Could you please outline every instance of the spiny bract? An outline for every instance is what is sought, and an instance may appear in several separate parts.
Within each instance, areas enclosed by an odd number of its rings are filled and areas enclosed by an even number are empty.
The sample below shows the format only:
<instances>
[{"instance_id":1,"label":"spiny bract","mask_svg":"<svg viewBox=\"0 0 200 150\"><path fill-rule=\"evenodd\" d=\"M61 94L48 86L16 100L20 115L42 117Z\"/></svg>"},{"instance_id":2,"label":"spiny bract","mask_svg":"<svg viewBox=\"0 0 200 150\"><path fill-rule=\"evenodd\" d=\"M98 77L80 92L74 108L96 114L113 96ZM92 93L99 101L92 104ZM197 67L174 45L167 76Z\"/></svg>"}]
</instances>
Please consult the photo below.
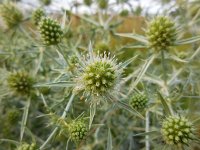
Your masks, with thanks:
<instances>
[{"instance_id":1,"label":"spiny bract","mask_svg":"<svg viewBox=\"0 0 200 150\"><path fill-rule=\"evenodd\" d=\"M77 121L72 121L69 125L69 130L70 136L73 142L74 141L76 143L81 142L79 141L84 140L88 132L88 129L85 122L82 120L75 120Z\"/></svg>"},{"instance_id":2,"label":"spiny bract","mask_svg":"<svg viewBox=\"0 0 200 150\"><path fill-rule=\"evenodd\" d=\"M94 96L103 96L107 93L110 93L116 86L118 78L119 79L121 72L121 71L116 63L114 59L110 59L109 56L109 54L104 53L104 55L102 55L92 56L95 58L87 60L85 65L82 69L80 76L77 81L77 89L79 89L83 90L87 93L89 93L93 95Z\"/></svg>"},{"instance_id":3,"label":"spiny bract","mask_svg":"<svg viewBox=\"0 0 200 150\"><path fill-rule=\"evenodd\" d=\"M21 145L15 150L37 150L38 149L35 143L30 144L32 145L25 143Z\"/></svg>"},{"instance_id":4,"label":"spiny bract","mask_svg":"<svg viewBox=\"0 0 200 150\"><path fill-rule=\"evenodd\" d=\"M9 86L16 94L25 95L23 96L28 95L29 95L33 89L34 79L30 76L29 75L29 74L23 71L18 71L20 72L15 72L10 74L7 80Z\"/></svg>"},{"instance_id":5,"label":"spiny bract","mask_svg":"<svg viewBox=\"0 0 200 150\"><path fill-rule=\"evenodd\" d=\"M45 45L56 45L60 43L63 36L63 32L61 28L61 27L58 22L48 17L45 17L44 19L43 17L39 24L39 30L42 38Z\"/></svg>"},{"instance_id":6,"label":"spiny bract","mask_svg":"<svg viewBox=\"0 0 200 150\"><path fill-rule=\"evenodd\" d=\"M142 109L146 107L148 100L146 96L147 95L141 94L137 94L135 95L131 98L129 104L130 102L131 107L135 109Z\"/></svg>"},{"instance_id":7,"label":"spiny bract","mask_svg":"<svg viewBox=\"0 0 200 150\"><path fill-rule=\"evenodd\" d=\"M157 17L151 22L150 23L146 32L146 33L149 43L150 48L152 48L156 50L168 50L169 47L173 45L176 39L176 31L175 24L170 18L162 16L158 17Z\"/></svg>"},{"instance_id":8,"label":"spiny bract","mask_svg":"<svg viewBox=\"0 0 200 150\"><path fill-rule=\"evenodd\" d=\"M11 3L1 4L0 7L0 14L8 28L12 28L17 26L18 24L22 22L23 18L23 15L21 11L17 8L15 4L10 2Z\"/></svg>"},{"instance_id":9,"label":"spiny bract","mask_svg":"<svg viewBox=\"0 0 200 150\"><path fill-rule=\"evenodd\" d=\"M175 116L169 116L164 120L162 124L162 128L161 131L164 139L167 144L173 145L177 145L188 144L189 142L190 139L191 141L193 134L193 130L192 125L185 117Z\"/></svg>"},{"instance_id":10,"label":"spiny bract","mask_svg":"<svg viewBox=\"0 0 200 150\"><path fill-rule=\"evenodd\" d=\"M45 16L45 13L43 9L39 8L40 9L36 9L32 14L32 19L35 25L38 25L42 18L43 17Z\"/></svg>"}]
</instances>

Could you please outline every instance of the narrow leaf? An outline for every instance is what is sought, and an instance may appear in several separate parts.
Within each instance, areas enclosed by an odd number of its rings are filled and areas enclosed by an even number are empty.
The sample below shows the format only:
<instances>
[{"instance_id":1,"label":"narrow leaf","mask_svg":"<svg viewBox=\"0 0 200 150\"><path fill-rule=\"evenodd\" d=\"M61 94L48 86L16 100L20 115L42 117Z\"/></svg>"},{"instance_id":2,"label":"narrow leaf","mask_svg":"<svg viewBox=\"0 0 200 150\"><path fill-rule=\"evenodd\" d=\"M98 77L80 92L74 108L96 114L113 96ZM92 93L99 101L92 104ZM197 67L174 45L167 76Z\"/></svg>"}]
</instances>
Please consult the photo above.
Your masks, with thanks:
<instances>
[{"instance_id":1,"label":"narrow leaf","mask_svg":"<svg viewBox=\"0 0 200 150\"><path fill-rule=\"evenodd\" d=\"M109 127L108 133L107 142L107 149L105 150L112 150L112 137L111 132Z\"/></svg>"},{"instance_id":2,"label":"narrow leaf","mask_svg":"<svg viewBox=\"0 0 200 150\"><path fill-rule=\"evenodd\" d=\"M96 111L96 104L91 104L90 107L90 114L89 125L89 129L90 129L95 115Z\"/></svg>"},{"instance_id":3,"label":"narrow leaf","mask_svg":"<svg viewBox=\"0 0 200 150\"><path fill-rule=\"evenodd\" d=\"M139 136L143 136L150 135L159 134L159 131L157 130L153 131L151 131L137 134L133 135L133 137Z\"/></svg>"},{"instance_id":4,"label":"narrow leaf","mask_svg":"<svg viewBox=\"0 0 200 150\"><path fill-rule=\"evenodd\" d=\"M176 43L175 41L175 45L181 45L188 44L196 42L200 40L200 36L196 36L194 37L185 39L177 41Z\"/></svg>"},{"instance_id":5,"label":"narrow leaf","mask_svg":"<svg viewBox=\"0 0 200 150\"><path fill-rule=\"evenodd\" d=\"M125 68L127 66L136 59L138 55L135 56L129 59L123 63L119 65L119 68Z\"/></svg>"},{"instance_id":6,"label":"narrow leaf","mask_svg":"<svg viewBox=\"0 0 200 150\"><path fill-rule=\"evenodd\" d=\"M34 85L34 87L71 87L75 85L75 83L71 81L61 81L57 82L52 82L48 83L38 84Z\"/></svg>"},{"instance_id":7,"label":"narrow leaf","mask_svg":"<svg viewBox=\"0 0 200 150\"><path fill-rule=\"evenodd\" d=\"M135 40L139 41L145 44L148 44L148 40L146 39L147 38L141 35L130 33L116 33L116 35L123 37L131 38Z\"/></svg>"}]
</instances>

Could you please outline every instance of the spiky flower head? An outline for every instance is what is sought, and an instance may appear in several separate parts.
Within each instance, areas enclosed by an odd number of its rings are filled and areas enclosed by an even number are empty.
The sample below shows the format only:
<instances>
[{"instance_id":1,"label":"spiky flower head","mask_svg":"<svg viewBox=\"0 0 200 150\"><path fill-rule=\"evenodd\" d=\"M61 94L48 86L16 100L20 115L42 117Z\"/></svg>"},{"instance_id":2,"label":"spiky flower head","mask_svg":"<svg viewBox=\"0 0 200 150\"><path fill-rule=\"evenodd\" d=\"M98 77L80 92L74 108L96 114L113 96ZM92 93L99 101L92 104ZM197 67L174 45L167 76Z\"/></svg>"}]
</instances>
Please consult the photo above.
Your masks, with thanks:
<instances>
[{"instance_id":1,"label":"spiky flower head","mask_svg":"<svg viewBox=\"0 0 200 150\"><path fill-rule=\"evenodd\" d=\"M92 4L92 0L84 0L84 4L88 6L90 6Z\"/></svg>"},{"instance_id":2,"label":"spiky flower head","mask_svg":"<svg viewBox=\"0 0 200 150\"><path fill-rule=\"evenodd\" d=\"M17 71L19 72L15 72L11 73L7 79L8 85L16 94L23 95L23 96L28 95L32 92L33 88L34 80L27 72L21 71Z\"/></svg>"},{"instance_id":3,"label":"spiky flower head","mask_svg":"<svg viewBox=\"0 0 200 150\"><path fill-rule=\"evenodd\" d=\"M12 125L17 123L19 119L20 115L20 114L19 110L15 109L12 109L8 111L6 116L8 123Z\"/></svg>"},{"instance_id":4,"label":"spiky flower head","mask_svg":"<svg viewBox=\"0 0 200 150\"><path fill-rule=\"evenodd\" d=\"M96 44L95 47L94 51L96 52L103 53L105 53L103 52L109 53L110 51L109 45L104 42L100 42Z\"/></svg>"},{"instance_id":5,"label":"spiky flower head","mask_svg":"<svg viewBox=\"0 0 200 150\"><path fill-rule=\"evenodd\" d=\"M20 145L16 150L37 150L38 149L35 143L30 144L24 143Z\"/></svg>"},{"instance_id":6,"label":"spiky flower head","mask_svg":"<svg viewBox=\"0 0 200 150\"><path fill-rule=\"evenodd\" d=\"M129 102L131 107L138 110L140 109L144 109L146 107L148 100L145 94L137 94L135 95L131 98Z\"/></svg>"},{"instance_id":7,"label":"spiky flower head","mask_svg":"<svg viewBox=\"0 0 200 150\"><path fill-rule=\"evenodd\" d=\"M169 18L164 16L160 16L158 17L157 17L153 20L150 23L146 32L146 35L148 39L150 48L152 48L156 50L168 50L171 45L172 47L176 39L176 30L175 23Z\"/></svg>"},{"instance_id":8,"label":"spiky flower head","mask_svg":"<svg viewBox=\"0 0 200 150\"><path fill-rule=\"evenodd\" d=\"M61 28L61 27L58 22L48 17L43 17L45 18L42 18L39 24L39 30L42 38L45 45L56 45L61 42L61 40L63 36L63 32Z\"/></svg>"},{"instance_id":9,"label":"spiky flower head","mask_svg":"<svg viewBox=\"0 0 200 150\"><path fill-rule=\"evenodd\" d=\"M105 97L110 94L117 93L118 91L119 84L122 71L123 71L123 67L121 67L121 64L117 64L116 60L114 58L110 58L110 54L105 53L103 54L98 54L96 55L92 53L92 55L90 52L90 57L83 61L81 67L79 71L78 78L75 80L77 84L75 88L75 92L79 91L83 91L84 94L94 96L92 97L100 98L99 100L103 97ZM92 102L95 102L95 98L93 99L94 101Z\"/></svg>"},{"instance_id":10,"label":"spiky flower head","mask_svg":"<svg viewBox=\"0 0 200 150\"><path fill-rule=\"evenodd\" d=\"M71 140L75 142L75 143L79 143L80 141L85 140L85 138L88 132L88 128L85 122L81 119L77 120L73 120L69 125L69 131Z\"/></svg>"},{"instance_id":11,"label":"spiky flower head","mask_svg":"<svg viewBox=\"0 0 200 150\"><path fill-rule=\"evenodd\" d=\"M42 18L43 17L45 17L45 13L43 9L39 8L37 9L34 11L33 11L32 15L32 19L35 25L38 25Z\"/></svg>"},{"instance_id":12,"label":"spiky flower head","mask_svg":"<svg viewBox=\"0 0 200 150\"><path fill-rule=\"evenodd\" d=\"M3 20L7 26L8 28L12 28L17 26L18 24L22 22L23 18L23 14L22 13L17 7L14 3L10 2L9 3L1 4L0 7L0 14Z\"/></svg>"},{"instance_id":13,"label":"spiky flower head","mask_svg":"<svg viewBox=\"0 0 200 150\"><path fill-rule=\"evenodd\" d=\"M161 132L166 143L172 145L177 145L188 144L191 139L193 139L193 129L192 125L189 120L184 117L180 116L169 116L163 121L162 126Z\"/></svg>"},{"instance_id":14,"label":"spiky flower head","mask_svg":"<svg viewBox=\"0 0 200 150\"><path fill-rule=\"evenodd\" d=\"M98 0L98 5L100 9L107 9L108 5L108 0Z\"/></svg>"}]
</instances>

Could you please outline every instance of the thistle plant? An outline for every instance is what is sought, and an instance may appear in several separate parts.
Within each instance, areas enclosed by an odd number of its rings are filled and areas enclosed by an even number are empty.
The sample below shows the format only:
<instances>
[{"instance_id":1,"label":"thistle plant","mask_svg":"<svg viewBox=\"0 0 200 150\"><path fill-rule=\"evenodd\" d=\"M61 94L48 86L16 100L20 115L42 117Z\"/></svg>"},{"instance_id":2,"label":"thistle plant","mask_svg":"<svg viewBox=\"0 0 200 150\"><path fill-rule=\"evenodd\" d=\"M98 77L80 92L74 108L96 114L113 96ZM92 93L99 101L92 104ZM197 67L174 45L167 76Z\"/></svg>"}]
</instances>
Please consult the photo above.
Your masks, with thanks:
<instances>
[{"instance_id":1,"label":"thistle plant","mask_svg":"<svg viewBox=\"0 0 200 150\"><path fill-rule=\"evenodd\" d=\"M161 131L164 139L166 143L172 145L176 145L180 146L184 144L187 145L189 145L190 140L193 140L194 137L193 132L194 131L192 123L187 119L185 117L179 116L169 116L164 120L162 124L162 128Z\"/></svg>"},{"instance_id":2,"label":"thistle plant","mask_svg":"<svg viewBox=\"0 0 200 150\"><path fill-rule=\"evenodd\" d=\"M174 45L174 44L176 40L176 33L177 33L176 29L175 24L170 18L162 16L159 16L154 19L148 24L148 28L146 32L147 40L148 38L150 48L157 50L168 50L169 47Z\"/></svg>"},{"instance_id":3,"label":"thistle plant","mask_svg":"<svg viewBox=\"0 0 200 150\"><path fill-rule=\"evenodd\" d=\"M35 143L30 144L25 143L21 144L19 147L18 146L16 150L37 150L38 149Z\"/></svg>"},{"instance_id":4,"label":"thistle plant","mask_svg":"<svg viewBox=\"0 0 200 150\"><path fill-rule=\"evenodd\" d=\"M7 79L8 85L13 92L20 95L25 96L26 96L30 95L33 90L33 85L35 81L34 80L27 72L21 71L16 71L18 72L14 72L9 75Z\"/></svg>"},{"instance_id":5,"label":"thistle plant","mask_svg":"<svg viewBox=\"0 0 200 150\"><path fill-rule=\"evenodd\" d=\"M137 95L133 95L133 98L132 96L129 102L132 108L139 110L144 109L146 107L148 100L146 96L147 95L141 94L135 94Z\"/></svg>"},{"instance_id":6,"label":"thistle plant","mask_svg":"<svg viewBox=\"0 0 200 150\"><path fill-rule=\"evenodd\" d=\"M39 8L40 9L35 9L37 10L33 11L32 15L32 19L35 25L37 26L41 20L43 16L44 17L45 17L45 13L43 9Z\"/></svg>"},{"instance_id":7,"label":"thistle plant","mask_svg":"<svg viewBox=\"0 0 200 150\"><path fill-rule=\"evenodd\" d=\"M88 132L88 128L86 124L83 120L79 119L78 120L74 120L68 125L70 137L72 141L74 141L77 145L80 141L85 140L86 137Z\"/></svg>"},{"instance_id":8,"label":"thistle plant","mask_svg":"<svg viewBox=\"0 0 200 150\"><path fill-rule=\"evenodd\" d=\"M42 18L39 24L39 30L43 41L45 45L56 45L60 43L62 39L63 35L63 32L60 25L59 26L58 22L48 17L44 17L46 18Z\"/></svg>"},{"instance_id":9,"label":"thistle plant","mask_svg":"<svg viewBox=\"0 0 200 150\"><path fill-rule=\"evenodd\" d=\"M17 6L13 3L9 2L10 3L1 4L0 7L0 15L3 19L3 20L7 26L8 28L12 28L17 26L21 23L23 19L23 15L22 13Z\"/></svg>"}]
</instances>

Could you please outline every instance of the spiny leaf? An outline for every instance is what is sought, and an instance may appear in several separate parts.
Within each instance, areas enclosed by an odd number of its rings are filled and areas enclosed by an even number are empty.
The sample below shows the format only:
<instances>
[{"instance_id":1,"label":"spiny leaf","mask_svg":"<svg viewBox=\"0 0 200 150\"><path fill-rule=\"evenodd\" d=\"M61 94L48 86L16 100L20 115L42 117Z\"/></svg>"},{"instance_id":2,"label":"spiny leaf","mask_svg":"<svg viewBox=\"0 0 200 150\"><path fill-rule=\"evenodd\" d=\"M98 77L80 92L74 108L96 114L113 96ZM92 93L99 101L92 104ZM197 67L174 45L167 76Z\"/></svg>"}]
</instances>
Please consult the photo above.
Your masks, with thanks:
<instances>
[{"instance_id":1,"label":"spiny leaf","mask_svg":"<svg viewBox=\"0 0 200 150\"><path fill-rule=\"evenodd\" d=\"M61 81L57 82L51 82L47 83L39 84L34 85L34 87L71 87L75 85L76 84L72 81Z\"/></svg>"},{"instance_id":2,"label":"spiny leaf","mask_svg":"<svg viewBox=\"0 0 200 150\"><path fill-rule=\"evenodd\" d=\"M196 36L194 37L185 39L177 41L176 43L175 41L175 45L181 45L190 44L195 42L200 41L200 36Z\"/></svg>"},{"instance_id":3,"label":"spiny leaf","mask_svg":"<svg viewBox=\"0 0 200 150\"><path fill-rule=\"evenodd\" d=\"M116 35L123 37L131 38L141 42L145 44L148 44L148 40L146 39L147 38L141 35L130 33L116 33Z\"/></svg>"},{"instance_id":4,"label":"spiny leaf","mask_svg":"<svg viewBox=\"0 0 200 150\"><path fill-rule=\"evenodd\" d=\"M142 136L151 135L157 134L161 133L157 130L153 131L151 131L137 134L133 135L133 137L140 136Z\"/></svg>"},{"instance_id":5,"label":"spiny leaf","mask_svg":"<svg viewBox=\"0 0 200 150\"><path fill-rule=\"evenodd\" d=\"M112 137L111 132L109 127L108 133L107 142L107 149L105 150L112 150Z\"/></svg>"}]
</instances>

